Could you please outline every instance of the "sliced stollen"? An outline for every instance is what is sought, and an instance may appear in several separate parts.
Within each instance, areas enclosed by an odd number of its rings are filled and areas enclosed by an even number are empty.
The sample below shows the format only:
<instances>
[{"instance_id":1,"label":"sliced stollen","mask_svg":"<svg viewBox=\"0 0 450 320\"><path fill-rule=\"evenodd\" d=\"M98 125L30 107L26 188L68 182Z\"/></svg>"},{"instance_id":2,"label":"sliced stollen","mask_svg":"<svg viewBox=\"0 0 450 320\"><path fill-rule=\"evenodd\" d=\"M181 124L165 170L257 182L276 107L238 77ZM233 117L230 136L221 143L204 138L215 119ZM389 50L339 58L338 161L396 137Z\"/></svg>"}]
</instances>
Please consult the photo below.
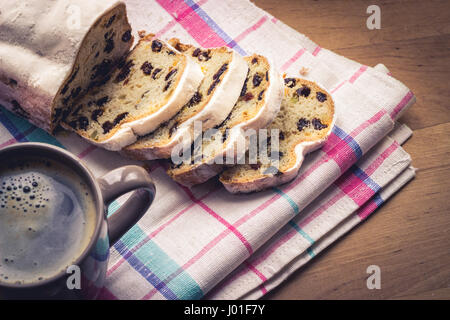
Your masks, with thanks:
<instances>
[{"instance_id":1,"label":"sliced stollen","mask_svg":"<svg viewBox=\"0 0 450 320\"><path fill-rule=\"evenodd\" d=\"M327 139L331 132L335 122L334 102L330 94L316 84L312 82L297 78L285 78L285 92L279 114L268 128L270 130L279 130L279 140L278 150L272 150L271 141L267 142L269 154L278 153L279 157L278 168L265 161L261 161L261 154L259 154L257 163L237 165L228 169L221 174L220 181L230 193L246 193L261 190L288 182L296 177L306 154L320 148Z\"/></svg>"},{"instance_id":2,"label":"sliced stollen","mask_svg":"<svg viewBox=\"0 0 450 320\"><path fill-rule=\"evenodd\" d=\"M101 82L109 68L128 52L133 42L130 25L127 19L126 8L124 2L105 0L94 1L88 0L40 0L23 0L21 1L2 1L0 24L0 103L8 109L48 132L53 132L58 125L62 117L68 114L74 101L84 94L89 87Z\"/></svg>"},{"instance_id":3,"label":"sliced stollen","mask_svg":"<svg viewBox=\"0 0 450 320\"><path fill-rule=\"evenodd\" d=\"M150 34L142 38L139 42L110 75L105 83L94 87L75 105L72 112L63 122L64 127L74 130L77 134L94 144L109 150L117 151L136 141L138 137L152 132L161 124L173 117L193 96L204 76L200 66L192 59L161 40L154 39L154 35Z\"/></svg>"},{"instance_id":4,"label":"sliced stollen","mask_svg":"<svg viewBox=\"0 0 450 320\"><path fill-rule=\"evenodd\" d=\"M243 57L234 51L226 47L203 49L181 43L178 39L172 39L168 42L178 50L193 58L200 64L205 76L198 89L187 104L171 119L163 124L151 134L139 138L137 142L122 150L122 154L128 157L140 160L151 160L171 157L172 150L178 146L191 144L194 138L194 123L201 123L203 131L218 125L227 117L237 100L239 96L249 68Z\"/></svg>"},{"instance_id":5,"label":"sliced stollen","mask_svg":"<svg viewBox=\"0 0 450 320\"><path fill-rule=\"evenodd\" d=\"M242 88L240 96L226 120L216 127L216 132L211 132L211 137L204 137L202 141L201 159L197 159L196 155L192 155L189 163L174 164L166 171L174 180L186 186L190 186L204 182L221 172L224 168L224 158L228 157L233 163L241 156L238 151L245 153L248 143L245 131L251 129L256 130L267 127L274 119L279 111L283 95L284 81L272 64L264 57L256 54L245 58L249 67L249 72ZM244 148L239 148L239 139L244 142Z\"/></svg>"}]
</instances>

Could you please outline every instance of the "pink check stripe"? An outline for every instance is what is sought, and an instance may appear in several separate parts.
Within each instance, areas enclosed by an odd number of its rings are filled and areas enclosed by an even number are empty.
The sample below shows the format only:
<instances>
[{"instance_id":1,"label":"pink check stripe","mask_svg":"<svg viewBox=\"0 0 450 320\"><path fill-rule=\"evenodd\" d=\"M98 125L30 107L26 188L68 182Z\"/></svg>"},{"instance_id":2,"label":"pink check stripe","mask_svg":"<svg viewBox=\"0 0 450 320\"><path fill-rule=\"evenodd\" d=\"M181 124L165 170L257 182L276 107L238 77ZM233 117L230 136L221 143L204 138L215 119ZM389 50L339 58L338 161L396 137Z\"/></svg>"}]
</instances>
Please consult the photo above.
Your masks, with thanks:
<instances>
[{"instance_id":1,"label":"pink check stripe","mask_svg":"<svg viewBox=\"0 0 450 320\"><path fill-rule=\"evenodd\" d=\"M314 50L312 54L313 56L317 56L321 50L322 48L319 46L317 46Z\"/></svg>"},{"instance_id":2,"label":"pink check stripe","mask_svg":"<svg viewBox=\"0 0 450 320\"><path fill-rule=\"evenodd\" d=\"M235 42L239 42L241 41L247 36L254 31L261 27L268 19L268 17L267 16L263 16L262 18L258 20L255 24L244 31L234 39Z\"/></svg>"},{"instance_id":3,"label":"pink check stripe","mask_svg":"<svg viewBox=\"0 0 450 320\"><path fill-rule=\"evenodd\" d=\"M157 0L157 3L171 15L202 47L216 47L225 46L226 43L219 35L212 31L208 24L188 5L184 1L178 0L171 1Z\"/></svg>"},{"instance_id":4,"label":"pink check stripe","mask_svg":"<svg viewBox=\"0 0 450 320\"><path fill-rule=\"evenodd\" d=\"M159 38L166 33L171 29L177 24L177 19L175 18L169 22L159 31L154 35L156 36L154 37ZM199 6L201 6L209 0L202 0L195 3ZM185 12L183 12L182 17L185 17L187 14L189 10L191 10L190 6L189 9Z\"/></svg>"},{"instance_id":5,"label":"pink check stripe","mask_svg":"<svg viewBox=\"0 0 450 320\"><path fill-rule=\"evenodd\" d=\"M283 237L279 238L276 243L273 244L266 249L255 259L249 259L250 261L248 263L255 267L257 266L264 261L280 247L288 241L293 237L299 233L292 229L290 231L286 233Z\"/></svg>"},{"instance_id":6,"label":"pink check stripe","mask_svg":"<svg viewBox=\"0 0 450 320\"><path fill-rule=\"evenodd\" d=\"M339 154L338 150L341 150L341 145L347 143L344 141L340 141L338 144L334 145L326 143L322 148L322 151L326 153L322 158L317 161L308 169L304 173L299 176L293 181L282 189L285 192L291 190L307 177L319 167L330 160L333 156ZM381 119L384 114L386 114L386 111L380 111L371 118L364 122L349 134L352 137L354 137L361 133L364 129L368 127L369 125L374 124ZM347 168L349 165L347 163Z\"/></svg>"},{"instance_id":7,"label":"pink check stripe","mask_svg":"<svg viewBox=\"0 0 450 320\"><path fill-rule=\"evenodd\" d=\"M98 148L94 145L91 145L87 147L87 148L77 155L78 157L78 158L82 159L84 158L92 152Z\"/></svg>"},{"instance_id":8,"label":"pink check stripe","mask_svg":"<svg viewBox=\"0 0 450 320\"><path fill-rule=\"evenodd\" d=\"M267 280L267 279L263 274L263 273L256 268L251 264L247 262L245 262L246 267L255 274L259 277L262 282L259 288L262 292L264 294L268 293L267 292L267 290L264 285L264 284Z\"/></svg>"},{"instance_id":9,"label":"pink check stripe","mask_svg":"<svg viewBox=\"0 0 450 320\"><path fill-rule=\"evenodd\" d=\"M17 134L17 135L10 139L0 144L0 148L2 148L15 143L25 138L34 131L37 127L33 126L32 126L23 132Z\"/></svg>"},{"instance_id":10,"label":"pink check stripe","mask_svg":"<svg viewBox=\"0 0 450 320\"><path fill-rule=\"evenodd\" d=\"M118 298L110 291L105 287L103 287L100 292L97 298L97 300L118 300Z\"/></svg>"},{"instance_id":11,"label":"pink check stripe","mask_svg":"<svg viewBox=\"0 0 450 320\"><path fill-rule=\"evenodd\" d=\"M303 228L314 220L321 215L327 210L330 208L345 196L345 192L338 191L335 196L334 196L328 201L320 207L317 209L311 214L304 218L304 219L300 220L299 224L300 228Z\"/></svg>"},{"instance_id":12,"label":"pink check stripe","mask_svg":"<svg viewBox=\"0 0 450 320\"><path fill-rule=\"evenodd\" d=\"M304 227L311 222L320 215L346 195L352 190L359 190L359 186L365 183L360 179L356 177L356 179L352 179L353 174L352 172L348 172L334 184L339 187L342 192L338 192L333 198L328 201L322 206L315 210L310 216L306 217L300 221L299 226ZM369 176L372 175L395 150L399 147L398 143L394 141L391 145L382 152L364 171L368 177ZM350 179L350 183L348 182Z\"/></svg>"},{"instance_id":13,"label":"pink check stripe","mask_svg":"<svg viewBox=\"0 0 450 320\"><path fill-rule=\"evenodd\" d=\"M340 189L343 192L359 206L363 205L365 202L375 194L375 191L362 181L361 178L356 175L352 172L350 172L342 179L340 179L335 183Z\"/></svg>"},{"instance_id":14,"label":"pink check stripe","mask_svg":"<svg viewBox=\"0 0 450 320\"><path fill-rule=\"evenodd\" d=\"M374 201L367 201L357 212L357 214L361 220L363 220L367 218L371 213L375 211L378 207L377 203Z\"/></svg>"},{"instance_id":15,"label":"pink check stripe","mask_svg":"<svg viewBox=\"0 0 450 320\"><path fill-rule=\"evenodd\" d=\"M303 48L298 51L281 67L281 71L285 71L286 70L296 61L303 55L306 50Z\"/></svg>"},{"instance_id":16,"label":"pink check stripe","mask_svg":"<svg viewBox=\"0 0 450 320\"><path fill-rule=\"evenodd\" d=\"M343 81L337 86L333 89L331 91L332 94L341 88L347 81L348 80L345 80Z\"/></svg>"},{"instance_id":17,"label":"pink check stripe","mask_svg":"<svg viewBox=\"0 0 450 320\"><path fill-rule=\"evenodd\" d=\"M2 148L15 143L17 140L14 138L10 138L12 139L8 140L5 142L1 144L0 143L0 148Z\"/></svg>"},{"instance_id":18,"label":"pink check stripe","mask_svg":"<svg viewBox=\"0 0 450 320\"><path fill-rule=\"evenodd\" d=\"M361 206L376 193L374 190L364 183L362 182L361 178L357 176L354 173L350 172L343 176L336 181L335 185L339 187L345 194L357 204ZM400 147L398 143L395 140L391 145L380 154L364 171L365 174L370 177L381 165L392 153Z\"/></svg>"},{"instance_id":19,"label":"pink check stripe","mask_svg":"<svg viewBox=\"0 0 450 320\"><path fill-rule=\"evenodd\" d=\"M414 96L413 92L411 91L409 91L405 96L394 109L391 113L390 115L392 119L395 119L397 116L405 106L407 106Z\"/></svg>"},{"instance_id":20,"label":"pink check stripe","mask_svg":"<svg viewBox=\"0 0 450 320\"><path fill-rule=\"evenodd\" d=\"M364 65L360 67L358 71L355 72L355 73L349 80L350 83L354 83L368 68L368 67Z\"/></svg>"},{"instance_id":21,"label":"pink check stripe","mask_svg":"<svg viewBox=\"0 0 450 320\"><path fill-rule=\"evenodd\" d=\"M169 22L160 30L155 34L155 38L159 38L166 33L171 29L177 24L177 21L174 19Z\"/></svg>"},{"instance_id":22,"label":"pink check stripe","mask_svg":"<svg viewBox=\"0 0 450 320\"><path fill-rule=\"evenodd\" d=\"M200 200L195 198L195 197L189 189L183 186L182 187L182 188L192 201L197 204L204 210L216 219L225 226L233 233L234 233L239 240L243 243L250 255L254 252L250 244L240 232L234 226L224 219L218 214L204 203L204 202Z\"/></svg>"},{"instance_id":23,"label":"pink check stripe","mask_svg":"<svg viewBox=\"0 0 450 320\"><path fill-rule=\"evenodd\" d=\"M378 112L372 117L367 121L364 122L355 129L350 133L350 136L354 137L354 136L358 135L368 127L378 122L383 116L387 114L387 110L383 109Z\"/></svg>"},{"instance_id":24,"label":"pink check stripe","mask_svg":"<svg viewBox=\"0 0 450 320\"><path fill-rule=\"evenodd\" d=\"M367 167L364 171L368 176L371 176L390 155L401 146L395 141L393 141L393 142L387 149L382 152L374 162Z\"/></svg>"},{"instance_id":25,"label":"pink check stripe","mask_svg":"<svg viewBox=\"0 0 450 320\"><path fill-rule=\"evenodd\" d=\"M330 142L329 146L333 145L334 147L330 149L327 147L322 150L327 154L330 159L333 159L340 168L341 172L345 172L348 169L349 163L353 163L357 161L357 156L354 151L347 142L343 140L339 137L333 132L332 132L329 137L328 141Z\"/></svg>"},{"instance_id":26,"label":"pink check stripe","mask_svg":"<svg viewBox=\"0 0 450 320\"><path fill-rule=\"evenodd\" d=\"M264 283L267 279L264 275L251 264L246 261L245 263L246 267L256 274Z\"/></svg>"},{"instance_id":27,"label":"pink check stripe","mask_svg":"<svg viewBox=\"0 0 450 320\"><path fill-rule=\"evenodd\" d=\"M347 80L342 81L341 83L331 90L331 92L332 94L341 88L344 84L348 82L353 83L369 68L366 66L362 66Z\"/></svg>"}]
</instances>

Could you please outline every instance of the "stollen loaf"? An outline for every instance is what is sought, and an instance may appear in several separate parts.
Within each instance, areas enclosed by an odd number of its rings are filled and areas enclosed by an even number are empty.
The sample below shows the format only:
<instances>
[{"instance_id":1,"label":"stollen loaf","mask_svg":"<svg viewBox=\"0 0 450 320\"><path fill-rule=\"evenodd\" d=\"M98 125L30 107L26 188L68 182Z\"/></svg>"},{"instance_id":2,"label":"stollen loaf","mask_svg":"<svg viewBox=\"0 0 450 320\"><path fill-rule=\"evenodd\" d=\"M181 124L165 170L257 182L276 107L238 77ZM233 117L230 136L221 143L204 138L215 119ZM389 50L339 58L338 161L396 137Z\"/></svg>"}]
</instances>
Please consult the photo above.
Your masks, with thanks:
<instances>
[{"instance_id":1,"label":"stollen loaf","mask_svg":"<svg viewBox=\"0 0 450 320\"><path fill-rule=\"evenodd\" d=\"M84 95L88 88L98 85L116 62L128 52L133 42L133 38L124 3L119 1L99 0L94 1L84 0L42 0L38 1L28 0L17 1L1 0L0 19L0 104L39 127L52 133L61 120L70 113L74 101Z\"/></svg>"}]
</instances>

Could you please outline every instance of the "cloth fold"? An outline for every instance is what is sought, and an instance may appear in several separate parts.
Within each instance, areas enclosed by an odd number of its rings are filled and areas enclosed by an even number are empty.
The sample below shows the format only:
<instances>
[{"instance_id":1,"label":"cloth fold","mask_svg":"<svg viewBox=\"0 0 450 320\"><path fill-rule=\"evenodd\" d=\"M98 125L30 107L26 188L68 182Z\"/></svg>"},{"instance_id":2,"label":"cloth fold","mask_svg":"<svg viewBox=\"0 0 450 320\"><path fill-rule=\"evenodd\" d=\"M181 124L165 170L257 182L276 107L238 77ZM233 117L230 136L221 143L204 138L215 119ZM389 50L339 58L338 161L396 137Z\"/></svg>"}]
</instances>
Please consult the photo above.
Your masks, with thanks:
<instances>
[{"instance_id":1,"label":"cloth fold","mask_svg":"<svg viewBox=\"0 0 450 320\"><path fill-rule=\"evenodd\" d=\"M309 205L298 215L291 220L274 236L220 284L207 295L207 299L253 299L258 298L279 284L291 274L312 259L320 252L355 226L364 220L413 177L416 171L410 166L411 158L400 146L411 136L411 130L404 125L397 124L394 130L332 185Z\"/></svg>"},{"instance_id":2,"label":"cloth fold","mask_svg":"<svg viewBox=\"0 0 450 320\"><path fill-rule=\"evenodd\" d=\"M153 1L126 0L130 21L136 36L138 30L152 31L160 38L177 37L186 42L207 47L227 45L244 55L255 52L265 55L290 76L301 76L319 83L332 93L336 105L337 121L330 138L323 148L307 156L297 178L289 184L261 192L247 195L230 195L215 179L189 190L173 182L157 162L145 163L158 188L154 203L147 214L112 248L107 280L100 299L149 299L252 298L259 297L282 281L289 274L348 230L376 207L373 203L380 204L411 177L410 159L400 146L402 139L408 136L406 126L401 126L393 131L395 120L414 103L415 97L407 87L386 73L387 69L381 65L373 69L324 49L246 0L201 0L195 3L191 0ZM99 149L88 144L73 134L63 133L54 138L0 108L0 147L18 141L41 141L63 146L80 157L97 176L124 164L139 163L122 158L118 154ZM118 208L124 199L120 198L109 207L110 215ZM386 137L391 131L393 137Z\"/></svg>"}]
</instances>

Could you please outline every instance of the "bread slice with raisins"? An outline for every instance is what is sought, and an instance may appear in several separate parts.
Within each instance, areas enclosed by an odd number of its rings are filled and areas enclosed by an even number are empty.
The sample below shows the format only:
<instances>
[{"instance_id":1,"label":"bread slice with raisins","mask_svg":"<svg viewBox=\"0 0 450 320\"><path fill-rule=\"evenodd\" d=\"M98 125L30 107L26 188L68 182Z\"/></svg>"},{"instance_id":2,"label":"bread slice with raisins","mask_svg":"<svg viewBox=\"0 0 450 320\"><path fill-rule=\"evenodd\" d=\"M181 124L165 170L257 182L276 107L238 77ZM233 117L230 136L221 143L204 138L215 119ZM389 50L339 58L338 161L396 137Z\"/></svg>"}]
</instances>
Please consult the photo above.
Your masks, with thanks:
<instances>
[{"instance_id":1,"label":"bread slice with raisins","mask_svg":"<svg viewBox=\"0 0 450 320\"><path fill-rule=\"evenodd\" d=\"M110 67L128 52L133 42L130 25L128 21L125 4L120 1L100 0L96 1L86 0L60 1L48 0L1 1L0 44L0 103L15 114L25 118L35 125L51 133L58 125L62 118L70 112L73 102L84 94L91 85L102 81Z\"/></svg>"},{"instance_id":2,"label":"bread slice with raisins","mask_svg":"<svg viewBox=\"0 0 450 320\"><path fill-rule=\"evenodd\" d=\"M288 182L296 177L306 154L320 148L331 133L335 120L334 102L330 94L316 84L312 82L297 78L285 78L285 92L280 111L277 117L268 128L271 136L273 132L279 135L278 146L271 140L267 142L268 154L275 155L271 161L262 161L263 152L258 154L257 162L252 164L248 161L244 164L239 164L228 169L221 174L220 181L230 193L246 193L261 190ZM270 160L270 155L263 160Z\"/></svg>"},{"instance_id":3,"label":"bread slice with raisins","mask_svg":"<svg viewBox=\"0 0 450 320\"><path fill-rule=\"evenodd\" d=\"M121 153L128 157L141 160L148 160L171 157L172 150L183 145L190 145L194 138L194 123L201 124L199 131L204 131L218 125L227 117L237 100L239 96L249 68L243 57L234 51L226 47L204 49L195 47L191 45L182 44L179 40L174 38L168 42L178 50L195 59L205 74L204 78L195 94L173 118L162 124L157 130L146 136L139 138L137 142L123 149Z\"/></svg>"},{"instance_id":4,"label":"bread slice with raisins","mask_svg":"<svg viewBox=\"0 0 450 320\"><path fill-rule=\"evenodd\" d=\"M94 144L109 150L117 151L136 141L137 137L150 133L163 123L175 115L193 96L204 76L200 66L191 58L180 52L169 44L155 38L150 34L140 40L134 48L108 77L107 81L91 88L88 94L78 101L72 112L63 122L64 127L72 129L79 135Z\"/></svg>"},{"instance_id":5,"label":"bread slice with raisins","mask_svg":"<svg viewBox=\"0 0 450 320\"><path fill-rule=\"evenodd\" d=\"M273 121L280 109L284 87L282 78L271 63L263 56L255 54L244 58L248 65L249 71L239 98L228 117L218 126L209 133L210 137L203 136L201 147L201 158L197 157L197 154L191 155L189 161L174 164L166 171L174 180L186 186L190 186L205 182L222 171L227 159L233 163L244 154L248 146L247 134L267 126Z\"/></svg>"}]
</instances>

